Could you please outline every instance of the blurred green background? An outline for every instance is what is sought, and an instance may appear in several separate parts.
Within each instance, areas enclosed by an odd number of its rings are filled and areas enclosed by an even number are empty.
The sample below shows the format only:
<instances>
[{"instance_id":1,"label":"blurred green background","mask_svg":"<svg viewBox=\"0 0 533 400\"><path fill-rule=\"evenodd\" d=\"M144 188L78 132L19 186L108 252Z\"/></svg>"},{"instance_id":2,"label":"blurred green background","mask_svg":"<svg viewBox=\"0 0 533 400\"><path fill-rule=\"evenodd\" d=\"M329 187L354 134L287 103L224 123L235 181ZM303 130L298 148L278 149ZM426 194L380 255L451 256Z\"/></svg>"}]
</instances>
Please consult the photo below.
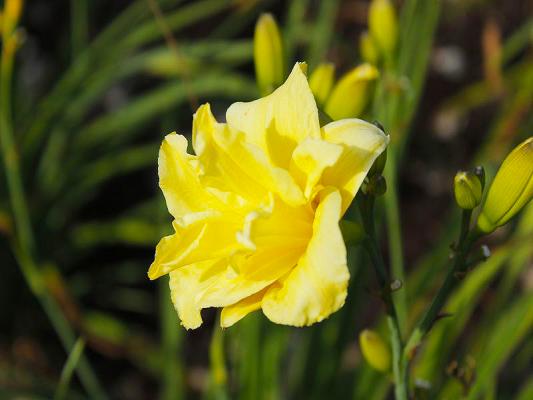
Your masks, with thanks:
<instances>
[{"instance_id":1,"label":"blurred green background","mask_svg":"<svg viewBox=\"0 0 533 400\"><path fill-rule=\"evenodd\" d=\"M227 399L389 399L391 378L370 368L361 357L356 336L367 326L385 333L383 314L369 262L358 248L348 249L352 279L346 305L328 320L306 329L277 326L256 312L225 332L218 328L216 311L207 310L202 328L187 332L179 326L169 298L166 276L152 283L146 276L158 240L170 230L170 219L157 184L157 151L163 136L173 130L189 136L194 109L208 101L220 121L231 102L258 98L252 58L254 24L261 12L273 12L282 30L289 62L308 61L310 72L322 61L335 62L337 77L359 63L358 37L367 27L368 1L360 0L206 0L190 1L168 0L26 0L19 26L20 43L11 77L3 76L0 113L12 122L1 128L13 135L19 170L8 169L4 152L0 171L0 398ZM508 150L533 132L533 4L526 0L407 0L394 2L400 17L400 41L393 79L379 79L374 103L362 117L381 120L396 145L395 173L382 209L390 222L382 246L391 257L394 272L406 270L401 295L410 315L404 326L411 326L442 280L460 215L452 200L452 184L455 171L481 163L491 177ZM454 315L438 322L414 362L416 396L421 399L533 399L533 205L529 205L514 223L499 230L488 239L493 256L468 274L445 308ZM21 181L26 212L12 208L13 193L8 182L16 173Z\"/></svg>"}]
</instances>

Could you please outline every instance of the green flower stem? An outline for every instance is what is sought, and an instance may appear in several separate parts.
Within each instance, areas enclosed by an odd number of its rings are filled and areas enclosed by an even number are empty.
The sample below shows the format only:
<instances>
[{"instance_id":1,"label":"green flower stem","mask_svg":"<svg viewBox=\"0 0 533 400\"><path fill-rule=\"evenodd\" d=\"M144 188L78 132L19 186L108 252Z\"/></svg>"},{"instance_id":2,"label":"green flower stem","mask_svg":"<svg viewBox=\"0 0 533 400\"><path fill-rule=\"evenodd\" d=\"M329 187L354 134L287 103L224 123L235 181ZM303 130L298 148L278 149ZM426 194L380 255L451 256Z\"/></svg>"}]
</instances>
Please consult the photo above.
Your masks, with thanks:
<instances>
[{"instance_id":1,"label":"green flower stem","mask_svg":"<svg viewBox=\"0 0 533 400\"><path fill-rule=\"evenodd\" d=\"M172 304L168 279L162 279L159 285L159 293L161 324L161 340L164 351L163 357L164 361L162 369L163 377L161 384L159 400L180 400L184 399L184 373L181 361L183 336L183 331L180 327L176 312Z\"/></svg>"},{"instance_id":2,"label":"green flower stem","mask_svg":"<svg viewBox=\"0 0 533 400\"><path fill-rule=\"evenodd\" d=\"M416 326L408 340L404 350L403 359L404 368L407 369L409 361L413 358L415 352L422 340L429 331L437 319L449 296L466 271L467 265L467 256L474 241L479 237L479 233L469 234L469 229L472 211L468 210L463 210L461 228L458 242L455 249L454 262L448 273L442 286L441 286L432 302L422 318Z\"/></svg>"},{"instance_id":3,"label":"green flower stem","mask_svg":"<svg viewBox=\"0 0 533 400\"><path fill-rule=\"evenodd\" d=\"M388 187L387 192L384 197L386 219L387 221L386 226L389 243L390 261L393 278L398 280L405 284L405 273L400 214L399 209L397 177L397 167L396 146L389 146L388 151L388 161L385 167L385 175ZM394 294L395 302L397 308L398 316L401 332L405 333L407 317L407 290L404 286L404 289Z\"/></svg>"},{"instance_id":4,"label":"green flower stem","mask_svg":"<svg viewBox=\"0 0 533 400\"><path fill-rule=\"evenodd\" d=\"M22 184L19 169L18 157L13 138L11 123L11 103L10 99L11 87L11 80L14 58L14 50L15 44L9 42L16 40L12 34L11 37L3 39L3 43L0 67L0 142L8 187L11 203L16 224L18 238L21 246L32 251L34 246L34 242L30 223Z\"/></svg>"},{"instance_id":5,"label":"green flower stem","mask_svg":"<svg viewBox=\"0 0 533 400\"><path fill-rule=\"evenodd\" d=\"M227 389L228 374L226 366L225 351L225 331L220 326L220 313L213 327L213 332L209 348L210 370L210 378L209 387L206 398L220 400L229 400L228 387Z\"/></svg>"},{"instance_id":6,"label":"green flower stem","mask_svg":"<svg viewBox=\"0 0 533 400\"><path fill-rule=\"evenodd\" d=\"M54 396L54 400L61 400L65 399L71 382L72 376L76 366L80 360L81 355L82 356L85 345L83 338L79 338L74 345L62 370L59 383L56 389Z\"/></svg>"},{"instance_id":7,"label":"green flower stem","mask_svg":"<svg viewBox=\"0 0 533 400\"><path fill-rule=\"evenodd\" d=\"M76 338L72 329L58 304L48 290L34 259L35 250L34 239L21 177L17 152L14 140L11 119L11 82L16 44L12 41L18 40L13 35L3 38L0 66L0 144L5 171L8 189L16 230L16 242L12 247L23 275L28 285L40 303L57 333L66 351L70 352L74 345ZM77 366L77 370L81 381L92 398L99 399L106 398L91 368L83 354Z\"/></svg>"},{"instance_id":8,"label":"green flower stem","mask_svg":"<svg viewBox=\"0 0 533 400\"><path fill-rule=\"evenodd\" d=\"M403 345L400 326L397 312L392 297L391 286L391 279L378 246L374 218L374 196L362 195L359 204L361 209L361 213L367 237L365 241L365 247L375 268L376 274L381 290L381 296L386 308L386 317L389 330L392 349L392 365L395 387L395 396L396 400L408 400L408 383L406 371L403 367L402 361L403 357L402 351Z\"/></svg>"}]
</instances>

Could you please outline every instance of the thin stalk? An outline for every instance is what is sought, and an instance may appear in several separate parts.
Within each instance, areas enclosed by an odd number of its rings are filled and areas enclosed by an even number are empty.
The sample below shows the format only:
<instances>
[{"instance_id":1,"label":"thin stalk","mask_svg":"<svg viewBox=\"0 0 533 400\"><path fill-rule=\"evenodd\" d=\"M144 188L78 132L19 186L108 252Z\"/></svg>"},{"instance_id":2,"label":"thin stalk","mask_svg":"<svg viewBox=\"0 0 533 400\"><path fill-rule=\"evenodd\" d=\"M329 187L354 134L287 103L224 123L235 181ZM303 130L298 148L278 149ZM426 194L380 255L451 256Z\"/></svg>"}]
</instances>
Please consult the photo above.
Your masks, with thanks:
<instances>
[{"instance_id":1,"label":"thin stalk","mask_svg":"<svg viewBox=\"0 0 533 400\"><path fill-rule=\"evenodd\" d=\"M77 364L79 362L85 346L85 342L83 338L79 338L76 342L71 351L69 355L61 373L60 380L54 396L54 400L61 400L65 398L69 388L73 373Z\"/></svg>"},{"instance_id":2,"label":"thin stalk","mask_svg":"<svg viewBox=\"0 0 533 400\"><path fill-rule=\"evenodd\" d=\"M381 290L381 296L385 306L387 324L389 328L393 359L392 365L395 387L394 385L395 396L396 400L408 400L408 383L406 371L402 366L402 353L403 345L400 326L398 316L395 305L392 298L392 294L390 286L391 282L390 276L383 259L381 252L377 243L377 238L374 220L374 197L363 195L360 204L363 223L367 236L365 243L365 247L372 261Z\"/></svg>"},{"instance_id":3,"label":"thin stalk","mask_svg":"<svg viewBox=\"0 0 533 400\"><path fill-rule=\"evenodd\" d=\"M258 350L262 348L261 333L261 320L259 315L257 313L247 316L240 324L240 333L242 336L238 363L239 367L239 399L257 399L261 398L261 384L260 380L261 370L261 352Z\"/></svg>"},{"instance_id":4,"label":"thin stalk","mask_svg":"<svg viewBox=\"0 0 533 400\"><path fill-rule=\"evenodd\" d=\"M438 318L440 313L451 293L465 272L468 253L474 241L478 238L478 234L469 235L469 227L472 212L469 210L464 210L462 216L462 220L460 233L454 256L454 262L447 275L443 284L438 291L435 297L424 315L416 326L408 340L404 350L404 365L406 366L423 339Z\"/></svg>"},{"instance_id":5,"label":"thin stalk","mask_svg":"<svg viewBox=\"0 0 533 400\"><path fill-rule=\"evenodd\" d=\"M42 277L34 261L35 243L21 177L18 153L15 145L11 119L11 82L17 37L15 33L8 37L4 37L0 65L0 144L6 177L10 202L14 218L16 230L16 242L12 247L23 275L28 285L40 303L61 340L65 350L69 352L75 343L75 335L59 306L42 281ZM98 382L86 359L82 356L77 368L80 379L91 397L98 399L106 398Z\"/></svg>"},{"instance_id":6,"label":"thin stalk","mask_svg":"<svg viewBox=\"0 0 533 400\"><path fill-rule=\"evenodd\" d=\"M224 331L220 326L220 316L219 316L214 326L209 350L210 364L210 387L206 397L215 400L228 400L229 398L227 383L228 378L227 373L224 347L225 347Z\"/></svg>"},{"instance_id":7,"label":"thin stalk","mask_svg":"<svg viewBox=\"0 0 533 400\"><path fill-rule=\"evenodd\" d=\"M70 0L71 24L71 59L74 60L84 51L88 43L88 19L89 9L87 0Z\"/></svg>"},{"instance_id":8,"label":"thin stalk","mask_svg":"<svg viewBox=\"0 0 533 400\"><path fill-rule=\"evenodd\" d=\"M2 150L3 158L9 194L15 220L18 239L21 246L31 252L34 248L34 241L23 188L18 160L19 158L13 137L11 118L11 79L13 68L15 47L17 47L15 35L11 35L11 37L4 39L0 65L0 143Z\"/></svg>"},{"instance_id":9,"label":"thin stalk","mask_svg":"<svg viewBox=\"0 0 533 400\"><path fill-rule=\"evenodd\" d=\"M183 336L182 327L180 327L176 312L173 306L172 307L168 280L164 278L159 285L161 323L162 337L161 337L164 354L163 378L161 382L162 387L159 398L163 400L179 400L184 398L184 387L183 370L180 359Z\"/></svg>"},{"instance_id":10,"label":"thin stalk","mask_svg":"<svg viewBox=\"0 0 533 400\"><path fill-rule=\"evenodd\" d=\"M385 202L385 211L387 223L386 226L389 244L391 271L392 269L393 278L402 281L403 289L394 294L401 331L405 332L407 316L407 290L405 286L405 271L401 227L401 222L397 189L397 162L395 146L390 146L388 150L388 161L385 168L385 175L388 188L384 198Z\"/></svg>"}]
</instances>

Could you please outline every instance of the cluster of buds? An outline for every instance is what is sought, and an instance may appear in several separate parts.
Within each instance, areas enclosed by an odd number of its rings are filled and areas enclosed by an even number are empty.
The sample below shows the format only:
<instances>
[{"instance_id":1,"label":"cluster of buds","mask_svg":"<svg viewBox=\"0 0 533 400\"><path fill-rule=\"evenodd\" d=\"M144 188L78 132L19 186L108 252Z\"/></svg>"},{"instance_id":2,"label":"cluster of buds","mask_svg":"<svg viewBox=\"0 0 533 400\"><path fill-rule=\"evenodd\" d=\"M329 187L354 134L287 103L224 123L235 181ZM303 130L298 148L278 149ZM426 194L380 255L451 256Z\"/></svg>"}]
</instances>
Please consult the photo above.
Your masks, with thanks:
<instances>
[{"instance_id":1,"label":"cluster of buds","mask_svg":"<svg viewBox=\"0 0 533 400\"><path fill-rule=\"evenodd\" d=\"M533 197L533 137L531 137L514 148L503 162L498 171L488 191L477 221L477 226L480 232L486 234L505 224L525 206ZM470 171L462 171L457 173L454 180L454 188L455 200L459 207L465 210L472 210L482 203L485 178L483 168L477 167Z\"/></svg>"},{"instance_id":2,"label":"cluster of buds","mask_svg":"<svg viewBox=\"0 0 533 400\"><path fill-rule=\"evenodd\" d=\"M310 86L318 105L322 108L329 117L334 120L358 117L362 114L369 102L371 97L372 84L379 76L379 72L373 65L366 63L360 65L353 68L347 72L335 83L335 66L331 63L321 63L313 72L310 77Z\"/></svg>"},{"instance_id":3,"label":"cluster of buds","mask_svg":"<svg viewBox=\"0 0 533 400\"><path fill-rule=\"evenodd\" d=\"M309 79L309 83L318 105L330 119L335 120L358 117L361 115L370 101L374 81L379 77L379 73L373 63L364 63L353 68L335 81L335 68L333 64L325 62L319 65L314 69ZM272 14L263 14L258 20L255 30L254 39L254 59L256 75L256 79L261 95L268 95L284 81L286 73L286 63L283 43L279 28Z\"/></svg>"},{"instance_id":4,"label":"cluster of buds","mask_svg":"<svg viewBox=\"0 0 533 400\"><path fill-rule=\"evenodd\" d=\"M398 38L398 21L395 8L390 0L372 0L370 5L368 18L369 26L369 32L364 32L360 38L360 49L361 55L366 62L373 64L378 64L380 60L391 59L396 49Z\"/></svg>"},{"instance_id":5,"label":"cluster of buds","mask_svg":"<svg viewBox=\"0 0 533 400\"><path fill-rule=\"evenodd\" d=\"M492 183L478 219L478 228L481 232L488 233L505 224L525 206L533 197L533 137L530 137L513 149L503 162L498 171Z\"/></svg>"}]
</instances>

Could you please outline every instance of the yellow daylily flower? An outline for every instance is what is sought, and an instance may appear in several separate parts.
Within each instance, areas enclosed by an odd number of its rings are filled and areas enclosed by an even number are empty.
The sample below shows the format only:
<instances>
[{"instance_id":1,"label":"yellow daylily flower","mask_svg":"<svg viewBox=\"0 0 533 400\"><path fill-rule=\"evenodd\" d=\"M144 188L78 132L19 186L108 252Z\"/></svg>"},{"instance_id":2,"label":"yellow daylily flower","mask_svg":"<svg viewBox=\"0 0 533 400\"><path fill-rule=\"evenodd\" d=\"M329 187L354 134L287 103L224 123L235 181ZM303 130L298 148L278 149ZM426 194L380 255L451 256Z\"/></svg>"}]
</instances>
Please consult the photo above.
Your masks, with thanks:
<instances>
[{"instance_id":1,"label":"yellow daylily flower","mask_svg":"<svg viewBox=\"0 0 533 400\"><path fill-rule=\"evenodd\" d=\"M210 307L222 307L221 326L230 326L251 312L260 309L273 322L302 327L322 320L344 305L349 277L345 246L339 226L340 219L352 201L371 165L388 144L389 139L378 127L357 119L347 119L320 126L317 107L305 75L305 64L296 64L286 82L270 95L255 101L231 105L226 114L226 124L216 121L208 104L202 105L194 115L192 142L195 155L187 154L188 139L174 133L167 135L161 147L159 158L160 185L173 218L174 234L163 238L157 246L155 259L147 273L152 280L169 273L172 300L183 325L190 330L202 324L201 310Z\"/></svg>"}]
</instances>

